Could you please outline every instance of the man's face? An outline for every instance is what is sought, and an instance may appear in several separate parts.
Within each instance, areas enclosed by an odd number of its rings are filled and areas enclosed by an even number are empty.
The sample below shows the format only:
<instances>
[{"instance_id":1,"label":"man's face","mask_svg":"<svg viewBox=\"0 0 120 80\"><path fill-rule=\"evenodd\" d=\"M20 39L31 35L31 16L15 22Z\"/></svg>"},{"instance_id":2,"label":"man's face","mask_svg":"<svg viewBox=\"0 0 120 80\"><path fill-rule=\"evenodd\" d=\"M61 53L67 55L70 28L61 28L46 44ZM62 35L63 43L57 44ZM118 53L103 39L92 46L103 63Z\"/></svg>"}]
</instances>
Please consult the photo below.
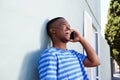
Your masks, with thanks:
<instances>
[{"instance_id":1,"label":"man's face","mask_svg":"<svg viewBox=\"0 0 120 80\"><path fill-rule=\"evenodd\" d=\"M60 19L56 21L55 25L56 29L55 27L56 34L56 38L57 38L65 42L67 42L71 39L70 38L71 31L69 23L64 19Z\"/></svg>"}]
</instances>

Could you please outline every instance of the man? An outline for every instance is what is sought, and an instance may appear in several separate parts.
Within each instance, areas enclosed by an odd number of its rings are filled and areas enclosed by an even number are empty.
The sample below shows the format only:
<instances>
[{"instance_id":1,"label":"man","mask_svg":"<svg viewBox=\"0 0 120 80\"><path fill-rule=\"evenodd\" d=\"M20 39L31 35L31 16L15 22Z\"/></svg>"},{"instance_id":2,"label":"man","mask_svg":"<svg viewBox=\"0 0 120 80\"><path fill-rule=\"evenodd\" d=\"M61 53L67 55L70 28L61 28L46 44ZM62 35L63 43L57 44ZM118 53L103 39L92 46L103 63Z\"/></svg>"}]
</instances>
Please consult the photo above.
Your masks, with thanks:
<instances>
[{"instance_id":1,"label":"man","mask_svg":"<svg viewBox=\"0 0 120 80\"><path fill-rule=\"evenodd\" d=\"M70 27L69 23L62 17L58 17L51 20L47 23L47 30L48 34L50 37L52 41L53 45L51 48L47 49L42 53L40 57L38 69L39 69L40 79L43 80L89 80L86 72L85 67L94 67L99 65L100 63L100 62L96 53L92 47L90 45L76 30L72 30ZM73 42L79 42L84 48L86 52L87 56L84 55L74 50L68 50L66 45L68 41ZM70 36L73 31L75 36L74 39L70 39Z\"/></svg>"}]
</instances>

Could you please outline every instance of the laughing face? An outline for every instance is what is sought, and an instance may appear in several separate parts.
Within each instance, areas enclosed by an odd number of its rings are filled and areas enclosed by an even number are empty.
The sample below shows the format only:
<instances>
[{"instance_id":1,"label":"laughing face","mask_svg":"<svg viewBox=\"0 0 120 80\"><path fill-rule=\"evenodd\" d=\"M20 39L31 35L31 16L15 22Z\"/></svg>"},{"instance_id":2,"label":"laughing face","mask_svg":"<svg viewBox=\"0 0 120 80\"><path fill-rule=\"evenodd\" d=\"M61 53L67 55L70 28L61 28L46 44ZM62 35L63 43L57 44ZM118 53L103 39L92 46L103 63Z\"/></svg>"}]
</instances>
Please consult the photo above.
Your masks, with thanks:
<instances>
[{"instance_id":1,"label":"laughing face","mask_svg":"<svg viewBox=\"0 0 120 80\"><path fill-rule=\"evenodd\" d=\"M56 21L54 25L55 27L55 34L56 32L55 37L61 41L66 43L67 42L71 39L70 38L71 31L69 23L64 19L60 19Z\"/></svg>"}]
</instances>

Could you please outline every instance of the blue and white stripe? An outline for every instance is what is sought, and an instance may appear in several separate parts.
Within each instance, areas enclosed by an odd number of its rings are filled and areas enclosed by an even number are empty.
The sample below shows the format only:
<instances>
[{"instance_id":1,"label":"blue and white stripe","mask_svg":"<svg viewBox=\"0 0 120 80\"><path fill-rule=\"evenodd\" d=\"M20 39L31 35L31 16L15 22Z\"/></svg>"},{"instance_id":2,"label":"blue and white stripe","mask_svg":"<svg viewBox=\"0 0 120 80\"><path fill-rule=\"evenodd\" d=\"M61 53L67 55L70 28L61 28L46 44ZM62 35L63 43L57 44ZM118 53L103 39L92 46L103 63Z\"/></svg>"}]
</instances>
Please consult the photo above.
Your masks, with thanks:
<instances>
[{"instance_id":1,"label":"blue and white stripe","mask_svg":"<svg viewBox=\"0 0 120 80\"><path fill-rule=\"evenodd\" d=\"M63 50L59 48L52 48L54 47L50 48L46 50L42 53L40 57L38 69L39 69L40 79L43 80L89 80L85 69L83 63L86 58L86 56L84 56L84 55L77 52L73 50Z\"/></svg>"}]
</instances>

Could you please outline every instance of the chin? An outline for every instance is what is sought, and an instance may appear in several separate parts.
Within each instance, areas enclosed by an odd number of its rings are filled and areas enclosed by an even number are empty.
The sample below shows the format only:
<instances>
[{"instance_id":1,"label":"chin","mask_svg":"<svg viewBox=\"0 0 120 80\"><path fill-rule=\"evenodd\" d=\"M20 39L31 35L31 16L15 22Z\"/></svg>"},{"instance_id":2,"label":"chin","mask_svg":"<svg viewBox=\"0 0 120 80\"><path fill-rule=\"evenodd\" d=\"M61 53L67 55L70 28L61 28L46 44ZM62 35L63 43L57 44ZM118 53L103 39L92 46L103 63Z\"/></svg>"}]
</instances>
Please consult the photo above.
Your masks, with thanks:
<instances>
[{"instance_id":1,"label":"chin","mask_svg":"<svg viewBox=\"0 0 120 80\"><path fill-rule=\"evenodd\" d=\"M64 38L63 41L65 43L69 42L70 40L70 36L69 38L68 36Z\"/></svg>"},{"instance_id":2,"label":"chin","mask_svg":"<svg viewBox=\"0 0 120 80\"><path fill-rule=\"evenodd\" d=\"M66 43L70 41L70 39L68 37L65 41Z\"/></svg>"}]
</instances>

